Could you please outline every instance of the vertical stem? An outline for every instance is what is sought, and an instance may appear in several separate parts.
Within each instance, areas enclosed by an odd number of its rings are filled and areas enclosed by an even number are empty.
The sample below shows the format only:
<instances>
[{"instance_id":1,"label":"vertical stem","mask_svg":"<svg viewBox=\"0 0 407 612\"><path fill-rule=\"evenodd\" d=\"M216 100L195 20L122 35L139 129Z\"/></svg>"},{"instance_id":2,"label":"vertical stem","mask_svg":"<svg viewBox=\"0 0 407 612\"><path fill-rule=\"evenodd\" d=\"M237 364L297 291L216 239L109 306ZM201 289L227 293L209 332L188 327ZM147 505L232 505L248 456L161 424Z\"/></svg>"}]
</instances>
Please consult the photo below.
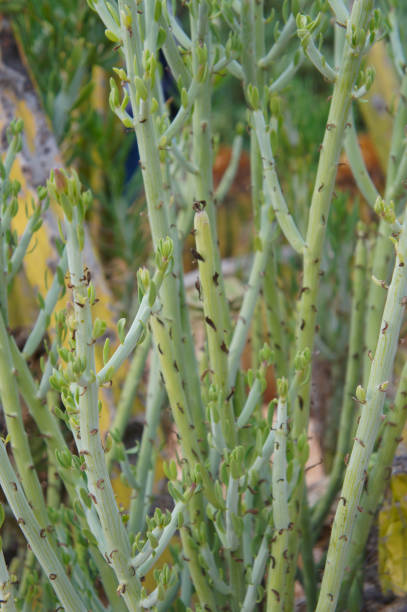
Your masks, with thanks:
<instances>
[{"instance_id":1,"label":"vertical stem","mask_svg":"<svg viewBox=\"0 0 407 612\"><path fill-rule=\"evenodd\" d=\"M29 505L8 457L4 444L0 439L0 485L6 497L12 511L27 541L43 569L62 604L66 610L74 610L80 612L86 612L86 607L71 583L50 542L47 530L41 527Z\"/></svg>"},{"instance_id":2,"label":"vertical stem","mask_svg":"<svg viewBox=\"0 0 407 612\"><path fill-rule=\"evenodd\" d=\"M390 151L388 162L386 179L385 200L387 204L391 200L395 186L398 164L402 147L402 137L407 117L407 73L402 80L399 100L393 128ZM385 300L385 295L382 289L371 281L369 288L366 312L367 318L365 336L365 343L366 351L364 359L364 369L363 384L367 383L371 365L369 354L375 351L379 328ZM372 267L372 273L376 278L387 282L393 255L391 243L389 239L390 233L387 223L382 218L379 224Z\"/></svg>"},{"instance_id":3,"label":"vertical stem","mask_svg":"<svg viewBox=\"0 0 407 612\"><path fill-rule=\"evenodd\" d=\"M210 222L214 251L215 265L218 275L221 315L227 336L230 332L230 316L226 297L217 236L215 203L213 196L213 161L212 157L211 106L212 87L211 80L211 47L210 32L208 26L208 16L209 8L207 0L193 0L193 7L191 11L191 26L193 46L192 51L192 58L193 72L196 79L201 70L206 70L206 74L200 83L200 90L195 101L192 118L193 148L193 162L200 172L196 175L194 196L197 201L205 201L207 205L206 209ZM198 55L198 49L206 47L208 57L206 66L201 65Z\"/></svg>"},{"instance_id":4,"label":"vertical stem","mask_svg":"<svg viewBox=\"0 0 407 612\"><path fill-rule=\"evenodd\" d=\"M350 584L360 563L363 559L364 552L371 527L376 516L377 509L382 499L385 490L389 484L392 472L391 468L397 447L400 442L407 415L407 364L405 363L401 375L394 404L389 410L384 423L383 434L375 459L374 465L369 472L368 484L363 493L360 505L361 510L357 515L349 550L349 571L346 572L341 590L344 600L349 592Z\"/></svg>"},{"instance_id":5,"label":"vertical stem","mask_svg":"<svg viewBox=\"0 0 407 612\"><path fill-rule=\"evenodd\" d=\"M335 456L327 490L317 503L313 510L312 520L314 541L316 540L323 524L324 519L329 510L334 499L340 488L345 467L345 458L350 449L352 437L355 425L355 406L354 393L359 381L362 359L363 335L364 328L363 324L366 313L365 307L366 293L366 271L367 257L365 239L363 232L359 232L356 248L354 268L353 288L348 355L339 429L339 434Z\"/></svg>"},{"instance_id":6,"label":"vertical stem","mask_svg":"<svg viewBox=\"0 0 407 612\"><path fill-rule=\"evenodd\" d=\"M158 427L160 421L161 409L165 396L165 392L160 380L160 374L157 350L153 351L151 362L147 398L145 421L140 448L137 461L136 472L136 480L138 488L131 504L129 524L128 528L130 533L136 534L144 529L145 519L144 510L146 491L148 473L152 466L153 451L152 444L156 440Z\"/></svg>"},{"instance_id":7,"label":"vertical stem","mask_svg":"<svg viewBox=\"0 0 407 612\"><path fill-rule=\"evenodd\" d=\"M0 395L3 406L7 429L9 435L14 458L23 486L26 495L33 508L36 517L42 527L46 527L48 523L47 512L42 490L34 464L26 432L24 428L17 384L17 373L14 367L10 348L9 339L2 315L0 315Z\"/></svg>"},{"instance_id":8,"label":"vertical stem","mask_svg":"<svg viewBox=\"0 0 407 612\"><path fill-rule=\"evenodd\" d=\"M404 299L407 286L407 274L404 263L407 258L407 213L405 213L403 226L398 242L398 253L391 283L387 295L377 347L370 373L366 394L366 399L362 405L361 417L357 430L352 452L346 472L340 500L335 516L322 585L317 610L318 612L335 610L341 583L348 555L350 542L357 514L357 509L367 474L368 464L380 425L385 395L385 391L391 375L404 311Z\"/></svg>"},{"instance_id":9,"label":"vertical stem","mask_svg":"<svg viewBox=\"0 0 407 612\"><path fill-rule=\"evenodd\" d=\"M287 415L287 403L285 393L279 397L277 409L277 418L275 432L275 443L272 475L273 505L273 518L275 530L271 552L272 556L272 562L269 567L269 571L267 587L267 612L274 612L287 610L284 594L287 572L287 568L292 561L288 556L289 541L288 532L290 521L290 516L288 502L287 471Z\"/></svg>"},{"instance_id":10,"label":"vertical stem","mask_svg":"<svg viewBox=\"0 0 407 612\"><path fill-rule=\"evenodd\" d=\"M160 159L160 152L154 119L150 111L151 97L151 90L148 94L147 100L139 100L134 83L137 71L140 75L141 53L133 48L134 44L133 39L140 37L132 35L132 31L122 22L121 29L126 67L129 78L129 95L135 120L135 131L139 148L141 166L146 197L151 232L154 246L158 244L160 238L172 237L175 244L177 243L176 227L170 226L168 192L164 187ZM183 335L182 330L180 312L180 297L179 284L181 279L170 274L164 280L160 293L163 306L163 315L172 328L170 334L172 345L171 351L182 372L185 372L185 353L182 344L192 342L190 334ZM190 382L186 378L184 382L188 403L184 418L189 421L193 420L200 433L203 448L206 444L203 424L204 418L200 394L195 391L199 388L199 380ZM133 23L137 18L137 10L126 0L120 0L118 5L122 8L128 7L133 14ZM175 248L175 272L181 268L181 249ZM186 352L191 355L191 348ZM198 376L195 370L195 378Z\"/></svg>"},{"instance_id":11,"label":"vertical stem","mask_svg":"<svg viewBox=\"0 0 407 612\"><path fill-rule=\"evenodd\" d=\"M347 24L346 40L343 51L342 60L334 87L326 128L323 140L309 215L303 266L303 281L298 310L296 345L297 354L307 349L313 351L315 335L318 290L319 286L321 262L325 233L337 170L337 165L343 142L345 127L349 112L354 84L358 75L366 41L364 37L357 42L352 42L352 32L366 32L372 5L371 0L356 0L353 5L352 12ZM309 418L310 384L309 379L301 386L295 406L292 436L295 442L302 433L307 431ZM305 482L302 478L302 485L298 484L290 503L295 512L293 519L295 526L300 527L297 519L300 515L303 497L302 490ZM293 532L290 536L290 548L298 549ZM290 591L293 594L294 571L290 575L291 586ZM298 456L302 470L301 460Z\"/></svg>"},{"instance_id":12,"label":"vertical stem","mask_svg":"<svg viewBox=\"0 0 407 612\"><path fill-rule=\"evenodd\" d=\"M87 296L87 283L76 229L81 222L78 218L78 213L75 206L72 223L66 220L68 265L73 292L74 311L76 323L75 345L76 357L82 360L86 365L83 375L89 382L84 388L79 387L79 420L80 446L79 450L84 457L89 492L99 517L104 538L100 545L103 552L111 561L119 582L118 591L122 596L129 610L136 612L140 610L140 594L141 586L130 563L130 543L118 509L106 466L100 435L99 422L98 389L95 377L96 368L95 363L94 346L92 342L92 319L89 300Z\"/></svg>"}]
</instances>

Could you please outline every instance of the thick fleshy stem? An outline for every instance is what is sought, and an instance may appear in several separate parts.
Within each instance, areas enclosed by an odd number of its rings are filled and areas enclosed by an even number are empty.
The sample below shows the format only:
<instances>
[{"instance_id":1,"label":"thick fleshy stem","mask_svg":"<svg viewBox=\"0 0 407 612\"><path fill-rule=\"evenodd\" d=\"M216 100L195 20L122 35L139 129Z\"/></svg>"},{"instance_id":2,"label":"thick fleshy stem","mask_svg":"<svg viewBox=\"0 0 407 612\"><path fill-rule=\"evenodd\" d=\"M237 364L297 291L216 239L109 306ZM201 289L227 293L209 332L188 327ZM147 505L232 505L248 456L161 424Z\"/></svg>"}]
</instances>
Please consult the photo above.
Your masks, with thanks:
<instances>
[{"instance_id":1,"label":"thick fleshy stem","mask_svg":"<svg viewBox=\"0 0 407 612\"><path fill-rule=\"evenodd\" d=\"M303 279L298 309L296 347L298 354L307 349L312 353L314 345L316 325L317 299L320 277L321 262L326 228L333 193L339 158L343 142L344 134L352 97L352 91L358 75L362 58L366 50L367 27L372 8L372 0L356 0L353 5L352 12L347 24L346 38L340 67L334 87L325 133L323 139L309 215L303 266ZM309 418L310 380L300 388L294 411L292 437L295 443L303 432L307 431ZM297 523L303 500L302 487L305 481L301 478L302 484L295 491L290 504L296 511L292 522ZM293 532L290 536L290 548L298 549ZM290 574L292 586L289 592L293 593L294 572ZM361 33L358 37L354 37L354 32Z\"/></svg>"},{"instance_id":2,"label":"thick fleshy stem","mask_svg":"<svg viewBox=\"0 0 407 612\"><path fill-rule=\"evenodd\" d=\"M197 439L194 426L191 428L186 417L188 409L186 397L182 380L182 374L171 350L172 344L169 331L167 327L167 323L157 316L153 316L150 322L155 344L159 355L161 370L175 423L180 437L184 457L188 462L192 474L198 469L207 497L214 505L218 506L219 502L215 494L213 482L203 461L201 447L201 441Z\"/></svg>"},{"instance_id":3,"label":"thick fleshy stem","mask_svg":"<svg viewBox=\"0 0 407 612\"><path fill-rule=\"evenodd\" d=\"M147 333L142 342L137 349L133 358L121 392L115 415L110 429L114 431L116 436L121 440L125 432L126 427L128 423L135 400L138 387L141 380L151 343L151 334ZM109 473L115 454L115 449L117 445L116 440L113 439L112 447L106 456L106 460Z\"/></svg>"},{"instance_id":4,"label":"thick fleshy stem","mask_svg":"<svg viewBox=\"0 0 407 612\"><path fill-rule=\"evenodd\" d=\"M209 612L217 612L217 605L213 590L209 585L205 575L202 573L202 569L199 560L199 555L196 543L188 532L188 528L185 526L181 528L180 532L183 549L185 555L188 559L188 566L201 606Z\"/></svg>"},{"instance_id":5,"label":"thick fleshy stem","mask_svg":"<svg viewBox=\"0 0 407 612\"><path fill-rule=\"evenodd\" d=\"M211 61L211 37L209 25L209 13L210 9L208 0L192 0L191 14L192 52L192 66L194 77L200 81L200 90L194 105L192 123L193 161L199 172L195 177L194 194L195 201L205 201L210 224L215 266L218 274L219 292L219 304L224 328L228 337L231 325L229 310L226 297L217 236L215 204L213 194L213 165L211 119L211 92L212 88Z\"/></svg>"},{"instance_id":6,"label":"thick fleshy stem","mask_svg":"<svg viewBox=\"0 0 407 612\"><path fill-rule=\"evenodd\" d=\"M142 52L141 48L142 36L139 25L144 18L139 15L135 6L127 0L119 0L120 17L121 21L119 35L123 43L123 50L128 78L128 90L134 118L133 122L139 148L144 185L153 244L157 246L159 240L171 235L177 243L176 226L170 222L168 190L164 184L161 167L159 142L155 121L151 108L153 103L151 81L158 78L153 69L143 74L142 67ZM185 354L191 355L193 350L183 350L182 342L192 342L191 336L182 334L179 299L180 295L178 286L180 279L169 274L163 283L160 294L163 307L163 313L171 328L172 354L182 370L185 371ZM202 402L199 391L199 379L196 372L192 371L195 375L193 381L185 380L184 383L190 412L199 430L204 419ZM181 266L180 260L181 250L176 248L174 252L175 260L175 274ZM135 84L144 85L141 95ZM203 448L207 442L201 435ZM151 24L145 23L146 32Z\"/></svg>"},{"instance_id":7,"label":"thick fleshy stem","mask_svg":"<svg viewBox=\"0 0 407 612\"><path fill-rule=\"evenodd\" d=\"M346 471L340 499L334 522L317 610L327 612L335 609L349 552L349 548L363 487L365 485L369 461L380 425L386 389L392 372L394 359L397 350L399 334L405 307L405 299L407 287L407 274L405 264L407 260L407 214L405 212L403 226L396 247L397 256L391 283L388 290L376 351L372 364L366 392L360 387L357 391L357 396L362 405L360 421L357 430L352 452Z\"/></svg>"},{"instance_id":8,"label":"thick fleshy stem","mask_svg":"<svg viewBox=\"0 0 407 612\"><path fill-rule=\"evenodd\" d=\"M17 372L14 367L9 341L9 337L4 322L2 314L0 314L0 396L13 454L26 496L32 505L35 516L43 528L49 524L46 507L41 486L34 465L27 434L24 428L17 379Z\"/></svg>"},{"instance_id":9,"label":"thick fleshy stem","mask_svg":"<svg viewBox=\"0 0 407 612\"><path fill-rule=\"evenodd\" d=\"M24 535L50 582L62 604L66 610L77 610L81 612L86 612L86 608L56 555L50 541L50 537L46 528L42 528L30 507L8 457L4 443L0 439L0 484L15 517Z\"/></svg>"},{"instance_id":10,"label":"thick fleshy stem","mask_svg":"<svg viewBox=\"0 0 407 612\"><path fill-rule=\"evenodd\" d=\"M2 548L0 548L0 592L1 608L2 612L16 612L16 609L14 601L14 590L10 580L10 576L6 565Z\"/></svg>"},{"instance_id":11,"label":"thick fleshy stem","mask_svg":"<svg viewBox=\"0 0 407 612\"><path fill-rule=\"evenodd\" d=\"M269 569L267 588L267 612L275 612L286 609L284 598L287 568L292 561L288 556L289 541L288 532L290 524L290 517L288 501L287 472L287 440L288 428L287 399L288 385L286 379L278 379L279 395L277 409L277 419L275 427L275 442L272 475L273 505L273 520L275 531L271 550L272 558Z\"/></svg>"},{"instance_id":12,"label":"thick fleshy stem","mask_svg":"<svg viewBox=\"0 0 407 612\"><path fill-rule=\"evenodd\" d=\"M404 132L404 126L407 120L407 73L403 79L401 85L400 97L394 122L390 151L387 169L385 194L384 199L387 205L394 196L394 189L402 148L402 136ZM369 375L371 364L369 355L375 351L381 318L385 300L385 293L380 286L372 282L369 289L366 312L367 316L365 327L365 349L363 385L366 385ZM385 220L381 219L379 224L372 265L372 276L387 283L393 256L392 248L389 238L391 231Z\"/></svg>"},{"instance_id":13,"label":"thick fleshy stem","mask_svg":"<svg viewBox=\"0 0 407 612\"><path fill-rule=\"evenodd\" d=\"M220 417L223 436L230 449L236 445L236 431L232 403L225 398L226 386L228 378L228 363L227 359L229 350L227 346L227 337L225 332L221 306L221 300L219 280L219 275L216 265L216 260L209 218L205 210L196 211L194 223L196 248L196 256L198 263L208 344L209 364L214 382L217 386Z\"/></svg>"},{"instance_id":14,"label":"thick fleshy stem","mask_svg":"<svg viewBox=\"0 0 407 612\"><path fill-rule=\"evenodd\" d=\"M159 361L156 349L151 357L151 362L146 406L145 421L140 448L137 459L136 474L137 489L136 494L131 503L128 529L130 533L137 533L143 530L145 522L144 510L146 489L148 473L152 465L152 460L154 455L152 445L157 436L157 432L160 420L161 410L165 395L165 391L160 379Z\"/></svg>"},{"instance_id":15,"label":"thick fleshy stem","mask_svg":"<svg viewBox=\"0 0 407 612\"><path fill-rule=\"evenodd\" d=\"M392 473L392 465L397 448L400 442L407 415L407 364L405 364L402 371L394 404L390 407L385 419L383 429L383 435L378 450L374 457L373 465L369 471L368 483L363 492L360 504L360 511L357 516L349 551L348 569L345 574L341 590L341 599L345 599L356 570L363 560L366 544L378 507L381 502L385 490L388 486Z\"/></svg>"},{"instance_id":16,"label":"thick fleshy stem","mask_svg":"<svg viewBox=\"0 0 407 612\"><path fill-rule=\"evenodd\" d=\"M323 524L324 519L330 508L341 486L343 473L345 469L345 458L350 449L350 442L355 425L355 404L354 393L359 381L362 359L363 333L364 329L363 324L365 316L366 284L366 272L367 258L364 229L360 227L357 241L354 266L353 291L350 326L348 355L339 429L339 435L332 469L327 490L318 501L312 512L312 530L314 542L316 540Z\"/></svg>"},{"instance_id":17,"label":"thick fleshy stem","mask_svg":"<svg viewBox=\"0 0 407 612\"><path fill-rule=\"evenodd\" d=\"M78 450L85 458L85 470L87 475L89 494L99 517L104 540L100 544L102 552L110 558L119 583L118 590L130 611L139 612L141 586L130 564L130 543L118 509L105 461L104 451L101 443L99 423L98 388L96 383L94 345L92 341L92 318L88 284L82 259L81 238L78 229L83 222L84 204L80 205L80 194L76 193L77 189L75 177L71 179L57 176L56 183L60 198L66 190L69 196L71 184L73 193L71 203L70 219L65 215L65 225L67 236L66 246L68 259L68 265L73 293L75 328L75 357L82 365L83 375L88 382L83 388L78 385L72 385L72 389L79 411L79 420L80 446Z\"/></svg>"}]
</instances>

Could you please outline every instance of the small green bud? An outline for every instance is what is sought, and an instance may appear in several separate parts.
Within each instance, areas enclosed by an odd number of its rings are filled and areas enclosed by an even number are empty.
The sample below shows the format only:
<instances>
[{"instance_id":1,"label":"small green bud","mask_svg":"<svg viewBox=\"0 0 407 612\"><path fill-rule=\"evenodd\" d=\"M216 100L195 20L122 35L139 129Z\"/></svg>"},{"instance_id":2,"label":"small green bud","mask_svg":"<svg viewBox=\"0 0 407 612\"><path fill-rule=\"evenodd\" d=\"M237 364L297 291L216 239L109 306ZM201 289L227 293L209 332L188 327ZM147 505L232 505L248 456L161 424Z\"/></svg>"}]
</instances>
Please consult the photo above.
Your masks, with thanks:
<instances>
[{"instance_id":1,"label":"small green bud","mask_svg":"<svg viewBox=\"0 0 407 612\"><path fill-rule=\"evenodd\" d=\"M158 22L160 20L162 12L162 5L161 0L156 0L155 6L154 9L154 21Z\"/></svg>"},{"instance_id":2,"label":"small green bud","mask_svg":"<svg viewBox=\"0 0 407 612\"><path fill-rule=\"evenodd\" d=\"M111 30L107 29L106 28L105 33L106 38L112 42L116 43L120 42L120 38Z\"/></svg>"},{"instance_id":3,"label":"small green bud","mask_svg":"<svg viewBox=\"0 0 407 612\"><path fill-rule=\"evenodd\" d=\"M184 88L182 88L181 95L181 103L184 108L187 108L188 104L188 94L186 89Z\"/></svg>"},{"instance_id":4,"label":"small green bud","mask_svg":"<svg viewBox=\"0 0 407 612\"><path fill-rule=\"evenodd\" d=\"M244 529L244 523L242 518L233 513L231 513L231 518L232 522L233 530L236 536L239 538L242 536Z\"/></svg>"},{"instance_id":5,"label":"small green bud","mask_svg":"<svg viewBox=\"0 0 407 612\"><path fill-rule=\"evenodd\" d=\"M150 308L153 306L156 300L157 294L157 288L154 282L152 280L150 283L149 295L148 300L149 298L149 304Z\"/></svg>"},{"instance_id":6,"label":"small green bud","mask_svg":"<svg viewBox=\"0 0 407 612\"><path fill-rule=\"evenodd\" d=\"M122 82L128 82L128 78L126 72L121 68L113 67L113 70L117 75Z\"/></svg>"},{"instance_id":7,"label":"small green bud","mask_svg":"<svg viewBox=\"0 0 407 612\"><path fill-rule=\"evenodd\" d=\"M158 267L163 271L165 270L169 262L173 256L173 243L171 238L167 237L164 239L160 239L157 248L156 262Z\"/></svg>"},{"instance_id":8,"label":"small green bud","mask_svg":"<svg viewBox=\"0 0 407 612\"><path fill-rule=\"evenodd\" d=\"M164 44L166 40L167 34L164 28L160 27L157 34L157 40L156 44L157 46L157 50L159 50Z\"/></svg>"},{"instance_id":9,"label":"small green bud","mask_svg":"<svg viewBox=\"0 0 407 612\"><path fill-rule=\"evenodd\" d=\"M174 485L171 481L167 484L168 491L175 502L182 501L183 503L184 499L183 496Z\"/></svg>"},{"instance_id":10,"label":"small green bud","mask_svg":"<svg viewBox=\"0 0 407 612\"><path fill-rule=\"evenodd\" d=\"M249 103L253 110L258 110L260 106L260 101L258 88L254 86L251 84L249 84L247 90L247 98Z\"/></svg>"},{"instance_id":11,"label":"small green bud","mask_svg":"<svg viewBox=\"0 0 407 612\"><path fill-rule=\"evenodd\" d=\"M111 108L111 109L114 113L116 110L120 105L120 100L119 91L116 83L114 79L111 77L109 81L110 85L109 104Z\"/></svg>"},{"instance_id":12,"label":"small green bud","mask_svg":"<svg viewBox=\"0 0 407 612\"><path fill-rule=\"evenodd\" d=\"M98 318L96 318L93 325L92 336L95 339L97 339L104 335L106 331L107 326L106 322Z\"/></svg>"},{"instance_id":13,"label":"small green bud","mask_svg":"<svg viewBox=\"0 0 407 612\"><path fill-rule=\"evenodd\" d=\"M181 529L183 527L184 523L184 516L182 512L180 512L177 517L178 530L179 529Z\"/></svg>"},{"instance_id":14,"label":"small green bud","mask_svg":"<svg viewBox=\"0 0 407 612\"><path fill-rule=\"evenodd\" d=\"M105 453L109 453L113 446L113 438L110 432L107 432L104 443L104 451Z\"/></svg>"},{"instance_id":15,"label":"small green bud","mask_svg":"<svg viewBox=\"0 0 407 612\"><path fill-rule=\"evenodd\" d=\"M271 364L274 360L275 357L273 352L270 347L267 343L265 343L260 351L259 355L261 363L262 362L266 362L267 364Z\"/></svg>"},{"instance_id":16,"label":"small green bud","mask_svg":"<svg viewBox=\"0 0 407 612\"><path fill-rule=\"evenodd\" d=\"M232 477L235 481L239 479L244 475L245 471L244 456L245 452L243 446L237 446L232 452L230 456L230 469Z\"/></svg>"},{"instance_id":17,"label":"small green bud","mask_svg":"<svg viewBox=\"0 0 407 612\"><path fill-rule=\"evenodd\" d=\"M88 509L90 509L92 505L92 502L89 496L87 491L83 488L80 488L79 492L83 502Z\"/></svg>"},{"instance_id":18,"label":"small green bud","mask_svg":"<svg viewBox=\"0 0 407 612\"><path fill-rule=\"evenodd\" d=\"M95 289L93 283L90 283L87 290L87 294L89 303L91 306L94 304L96 298Z\"/></svg>"},{"instance_id":19,"label":"small green bud","mask_svg":"<svg viewBox=\"0 0 407 612\"><path fill-rule=\"evenodd\" d=\"M81 532L85 537L88 541L88 542L91 546L98 547L98 542L96 538L90 530L86 528L82 528Z\"/></svg>"},{"instance_id":20,"label":"small green bud","mask_svg":"<svg viewBox=\"0 0 407 612\"><path fill-rule=\"evenodd\" d=\"M125 332L126 318L122 318L118 321L117 326L117 330L119 339L121 344L123 344L125 339Z\"/></svg>"},{"instance_id":21,"label":"small green bud","mask_svg":"<svg viewBox=\"0 0 407 612\"><path fill-rule=\"evenodd\" d=\"M110 353L110 339L111 338L107 337L104 344L103 351L103 362L105 366L107 362L108 362Z\"/></svg>"},{"instance_id":22,"label":"small green bud","mask_svg":"<svg viewBox=\"0 0 407 612\"><path fill-rule=\"evenodd\" d=\"M72 464L72 456L68 449L64 449L62 450L56 449L55 452L56 459L61 466L66 469L67 469L71 468Z\"/></svg>"},{"instance_id":23,"label":"small green bud","mask_svg":"<svg viewBox=\"0 0 407 612\"><path fill-rule=\"evenodd\" d=\"M285 399L286 399L288 392L288 380L284 377L277 379L277 392L280 398Z\"/></svg>"},{"instance_id":24,"label":"small green bud","mask_svg":"<svg viewBox=\"0 0 407 612\"><path fill-rule=\"evenodd\" d=\"M366 402L366 392L363 386L359 385L358 386L356 389L356 397L359 402L363 404L367 403Z\"/></svg>"},{"instance_id":25,"label":"small green bud","mask_svg":"<svg viewBox=\"0 0 407 612\"><path fill-rule=\"evenodd\" d=\"M134 79L134 83L136 88L136 91L138 95L142 100L146 101L148 97L148 91L145 82L138 76L137 75Z\"/></svg>"},{"instance_id":26,"label":"small green bud","mask_svg":"<svg viewBox=\"0 0 407 612\"><path fill-rule=\"evenodd\" d=\"M58 347L58 352L61 358L67 363L68 361L72 360L72 354L68 349L64 347L60 347L59 349Z\"/></svg>"}]
</instances>

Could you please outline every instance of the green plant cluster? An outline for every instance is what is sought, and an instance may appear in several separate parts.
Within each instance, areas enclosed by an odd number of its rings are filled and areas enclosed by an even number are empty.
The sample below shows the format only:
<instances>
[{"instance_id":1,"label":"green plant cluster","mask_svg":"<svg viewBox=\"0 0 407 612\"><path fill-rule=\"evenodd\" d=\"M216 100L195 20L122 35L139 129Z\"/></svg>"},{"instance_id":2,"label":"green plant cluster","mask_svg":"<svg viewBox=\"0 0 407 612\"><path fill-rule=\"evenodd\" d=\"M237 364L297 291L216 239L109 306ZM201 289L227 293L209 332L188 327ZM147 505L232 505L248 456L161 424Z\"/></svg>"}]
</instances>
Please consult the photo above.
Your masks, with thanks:
<instances>
[{"instance_id":1,"label":"green plant cluster","mask_svg":"<svg viewBox=\"0 0 407 612\"><path fill-rule=\"evenodd\" d=\"M0 553L0 587L3 610L34 610L38 598L43 609L98 610L294 610L295 581L300 578L309 610L359 609L354 594L370 528L383 493L406 416L407 368L403 367L396 393L391 392L407 293L407 222L404 183L407 170L407 148L402 129L407 120L406 64L394 6L379 11L372 0L355 0L350 8L341 0L285 0L278 12L261 0L210 0L166 3L162 0L89 0L90 8L101 21L118 60L110 80L109 105L126 130L136 134L152 245L152 258L137 273L137 307L135 315L117 321L118 347L112 347L107 324L92 315L99 296L86 261L86 216L93 199L74 171L56 170L38 191L38 202L27 208L27 227L20 237L12 229L20 187L11 177L12 166L22 146L22 122L14 121L7 130L8 148L0 167L0 396L8 435L0 442L0 486L29 548L22 565L20 556L7 565ZM345 280L339 291L342 299L352 287L347 344L337 350L344 383L338 436L328 486L315 505L309 506L306 479L312 377L319 346L334 345L339 331L323 311L343 265ZM375 77L365 57L380 37L389 37L402 92L395 114L385 191L380 195L364 165L353 117L353 104L365 97ZM55 205L60 213L60 261L47 295L41 300L39 316L22 350L8 329L8 293L42 219ZM286 87L306 68L312 68L331 93L316 163L298 201L294 182L288 187L288 172L281 181L279 150L287 157L294 115L284 111ZM253 244L250 269L237 317L231 307L218 241L217 208L230 189L237 171L245 131L250 155ZM234 79L246 108L234 135L232 160L216 190L213 183L215 95L221 79ZM164 466L172 508L150 510L150 503L158 452L157 436L161 412L168 402L177 436L176 453ZM334 191L341 150L346 150L358 188L379 220L379 228L365 226ZM129 415L129 397L144 373L148 371L145 423L134 466L122 440ZM193 256L198 274L196 285L205 340L203 352L196 349L185 284L182 258L185 239L194 236ZM102 441L99 422L102 394L131 355L132 361L110 433ZM22 414L22 398L44 441L50 466L45 497ZM335 518L321 576L312 551L325 520L335 503ZM118 466L132 493L126 514L117 505L110 474ZM173 114L163 92L161 56L171 72L180 104ZM48 332L49 340L39 380L30 368L29 359ZM288 267L299 289L296 296L286 290L281 276ZM252 368L244 371L241 358L251 338ZM56 301L65 290L71 298L67 309L60 310ZM264 402L272 371L275 379L274 399ZM95 348L103 342L103 367L96 366ZM292 154L302 152L292 141Z\"/></svg>"}]
</instances>

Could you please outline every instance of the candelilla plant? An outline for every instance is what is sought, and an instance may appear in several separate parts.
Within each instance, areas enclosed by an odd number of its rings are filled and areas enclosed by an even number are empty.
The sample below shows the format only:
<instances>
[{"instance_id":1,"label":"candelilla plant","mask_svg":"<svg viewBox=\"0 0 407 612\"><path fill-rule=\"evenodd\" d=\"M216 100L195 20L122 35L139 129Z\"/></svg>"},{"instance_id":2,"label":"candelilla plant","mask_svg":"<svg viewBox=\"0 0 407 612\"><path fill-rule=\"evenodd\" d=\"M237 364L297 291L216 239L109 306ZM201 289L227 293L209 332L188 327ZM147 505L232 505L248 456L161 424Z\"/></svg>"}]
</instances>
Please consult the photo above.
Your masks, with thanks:
<instances>
[{"instance_id":1,"label":"candelilla plant","mask_svg":"<svg viewBox=\"0 0 407 612\"><path fill-rule=\"evenodd\" d=\"M20 205L20 185L10 176L23 142L23 123L14 120L7 130L8 147L0 165L0 391L4 435L0 442L1 520L8 526L15 520L28 549L11 555L5 526L0 551L0 610L123 611L127 610L294 611L296 583L301 582L308 610L360 609L354 598L369 532L384 493L406 418L407 371L396 360L407 298L406 125L407 64L397 28L396 7L375 5L374 0L285 0L276 12L266 0L89 0L118 56L110 86L110 106L127 130L135 130L152 242L152 256L133 281L138 308L132 322L122 318L117 322L117 347L105 322L93 315L98 298L86 254L86 217L93 195L84 190L75 171L55 170L26 209L27 223L21 236L12 227ZM315 355L322 346L322 288L338 282L325 273L329 235L342 230L331 221L340 205L335 189L338 163L345 149L358 188L372 210L369 223L354 222L351 267L338 272L350 280L347 354L330 357L342 371L343 393L337 442L327 487L314 505L309 503L306 479L312 380L317 365ZM316 71L330 93L316 169L308 169L309 197L300 207L289 175L278 162L286 145L284 94L305 67ZM357 140L353 105L365 96L375 78L366 56L377 40L386 38L400 82L384 192L380 194L369 175ZM243 144L250 150L253 232L251 266L238 310L231 300L219 247L216 209L232 186ZM59 217L58 263L46 297L39 297L39 316L23 346L18 345L10 328L10 291L46 214ZM246 108L245 123L237 127L230 164L216 190L213 178L216 95L224 80L233 78ZM160 447L160 417L169 404L176 436L176 449L163 465L171 502L154 509L154 482ZM195 285L205 338L203 351L197 349L183 267L184 245L193 235L192 255L198 274ZM134 461L123 440L135 398L147 378L144 425ZM99 425L103 393L131 357L109 433L105 437ZM329 511L335 512L324 568L314 563L314 547ZM111 471L119 470L130 492L126 509L117 502ZM172 75L177 110L171 109L162 85L163 65ZM48 468L35 450L30 430L39 431ZM288 265L298 281L295 297L282 276ZM42 346L41 375L32 366L34 353ZM244 371L242 356L251 345L252 369ZM103 365L96 365L95 348L103 345ZM275 378L274 397L267 403L271 374ZM356 219L348 202L344 215Z\"/></svg>"}]
</instances>

